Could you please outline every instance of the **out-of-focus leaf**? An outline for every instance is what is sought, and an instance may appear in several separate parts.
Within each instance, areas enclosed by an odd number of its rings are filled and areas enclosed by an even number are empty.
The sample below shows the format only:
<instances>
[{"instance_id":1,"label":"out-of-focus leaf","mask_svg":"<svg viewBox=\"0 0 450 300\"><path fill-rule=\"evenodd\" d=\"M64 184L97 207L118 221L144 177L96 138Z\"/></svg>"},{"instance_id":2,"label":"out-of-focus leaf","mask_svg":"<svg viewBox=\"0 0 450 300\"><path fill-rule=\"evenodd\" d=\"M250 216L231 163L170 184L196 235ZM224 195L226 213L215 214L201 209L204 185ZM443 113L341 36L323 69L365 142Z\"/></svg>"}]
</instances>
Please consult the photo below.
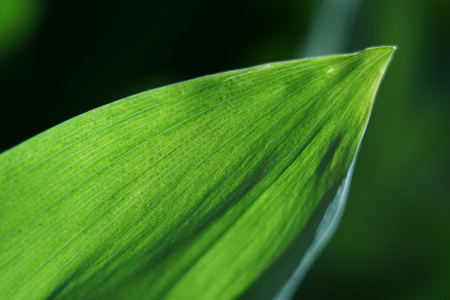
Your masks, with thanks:
<instances>
[{"instance_id":1,"label":"out-of-focus leaf","mask_svg":"<svg viewBox=\"0 0 450 300\"><path fill-rule=\"evenodd\" d=\"M27 39L32 36L40 20L43 4L43 0L0 0L0 64L4 60L17 48L24 44Z\"/></svg>"},{"instance_id":2,"label":"out-of-focus leaf","mask_svg":"<svg viewBox=\"0 0 450 300\"><path fill-rule=\"evenodd\" d=\"M16 299L48 298L101 299L117 298L126 299L230 299L250 291L275 268L298 241L317 210L343 191L341 185L355 156L368 120L378 85L393 51L393 47L380 47L353 54L269 64L205 77L145 92L96 109L57 126L2 154L0 160L0 297Z\"/></svg>"}]
</instances>

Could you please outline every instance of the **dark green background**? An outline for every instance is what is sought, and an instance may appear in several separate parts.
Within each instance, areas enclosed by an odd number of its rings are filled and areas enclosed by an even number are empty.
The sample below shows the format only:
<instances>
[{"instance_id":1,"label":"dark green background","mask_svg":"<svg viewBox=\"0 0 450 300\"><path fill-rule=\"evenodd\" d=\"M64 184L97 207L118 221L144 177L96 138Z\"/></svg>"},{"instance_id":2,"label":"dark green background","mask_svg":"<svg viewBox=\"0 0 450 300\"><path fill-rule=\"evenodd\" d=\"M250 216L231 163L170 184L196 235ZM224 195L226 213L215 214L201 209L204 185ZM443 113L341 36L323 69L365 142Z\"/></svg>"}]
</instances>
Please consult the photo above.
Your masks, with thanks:
<instances>
[{"instance_id":1,"label":"dark green background","mask_svg":"<svg viewBox=\"0 0 450 300\"><path fill-rule=\"evenodd\" d=\"M339 40L344 41L343 51L351 52L378 45L397 45L398 49L381 86L360 153L344 218L335 236L304 281L297 295L297 299L450 299L450 128L449 124L450 108L450 6L448 0L415 1L358 1L355 21ZM159 86L218 72L270 62L300 58L310 39L309 32L321 9L320 1L206 1L202 0L114 1L68 1L0 0L0 152L46 129L78 114L126 96ZM325 45L316 54L328 53L334 49L333 38L325 32L319 38ZM338 25L332 17L324 21L329 28Z\"/></svg>"}]
</instances>

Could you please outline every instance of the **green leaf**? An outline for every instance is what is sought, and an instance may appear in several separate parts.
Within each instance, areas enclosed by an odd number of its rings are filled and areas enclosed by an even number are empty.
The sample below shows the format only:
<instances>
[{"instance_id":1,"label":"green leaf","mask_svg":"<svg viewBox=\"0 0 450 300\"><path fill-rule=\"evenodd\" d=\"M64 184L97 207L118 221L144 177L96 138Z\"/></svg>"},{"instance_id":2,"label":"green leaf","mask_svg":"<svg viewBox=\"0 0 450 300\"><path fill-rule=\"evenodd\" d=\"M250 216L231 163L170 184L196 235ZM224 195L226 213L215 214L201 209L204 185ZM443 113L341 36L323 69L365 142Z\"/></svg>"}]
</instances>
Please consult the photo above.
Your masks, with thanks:
<instances>
[{"instance_id":1,"label":"green leaf","mask_svg":"<svg viewBox=\"0 0 450 300\"><path fill-rule=\"evenodd\" d=\"M68 299L143 299L227 299L260 294L262 283L281 265L287 265L291 275L301 257L285 263L305 236L309 225L333 199L341 199L348 186L348 174L367 124L376 91L394 47L378 47L353 54L275 63L208 76L149 91L106 105L65 122L0 155L0 298L15 299L47 298ZM275 285L265 296L279 294L281 286ZM303 259L311 260L311 248Z\"/></svg>"}]
</instances>

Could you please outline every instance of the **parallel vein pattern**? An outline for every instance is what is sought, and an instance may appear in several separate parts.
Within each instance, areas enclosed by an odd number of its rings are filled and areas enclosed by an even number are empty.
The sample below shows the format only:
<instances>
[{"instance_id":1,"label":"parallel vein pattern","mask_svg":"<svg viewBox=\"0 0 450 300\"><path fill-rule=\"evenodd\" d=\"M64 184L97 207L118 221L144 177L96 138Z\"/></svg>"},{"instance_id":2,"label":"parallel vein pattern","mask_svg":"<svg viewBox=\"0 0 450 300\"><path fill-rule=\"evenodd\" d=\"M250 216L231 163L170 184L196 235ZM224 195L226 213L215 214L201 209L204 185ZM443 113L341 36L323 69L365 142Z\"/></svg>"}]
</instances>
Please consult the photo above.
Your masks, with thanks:
<instances>
[{"instance_id":1,"label":"parallel vein pattern","mask_svg":"<svg viewBox=\"0 0 450 300\"><path fill-rule=\"evenodd\" d=\"M367 123L377 88L393 49L382 46L354 54L271 64L209 76L145 92L104 106L63 123L2 154L0 160L0 297L8 299L60 298L89 299L107 298L140 299L231 299L241 294L272 266L302 230L319 204L335 193L355 155Z\"/></svg>"}]
</instances>

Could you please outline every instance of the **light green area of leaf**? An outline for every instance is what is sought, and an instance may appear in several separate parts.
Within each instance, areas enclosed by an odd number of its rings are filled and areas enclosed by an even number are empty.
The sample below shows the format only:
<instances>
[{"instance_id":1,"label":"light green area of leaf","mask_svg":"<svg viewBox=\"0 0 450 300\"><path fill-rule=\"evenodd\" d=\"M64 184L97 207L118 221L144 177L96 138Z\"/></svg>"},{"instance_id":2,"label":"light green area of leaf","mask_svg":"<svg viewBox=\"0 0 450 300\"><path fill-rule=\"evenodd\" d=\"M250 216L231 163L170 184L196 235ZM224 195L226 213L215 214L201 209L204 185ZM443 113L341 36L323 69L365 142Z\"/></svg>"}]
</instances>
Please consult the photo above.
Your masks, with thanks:
<instances>
[{"instance_id":1,"label":"light green area of leaf","mask_svg":"<svg viewBox=\"0 0 450 300\"><path fill-rule=\"evenodd\" d=\"M65 122L2 154L0 160L0 298L25 299L53 297L57 299L230 299L241 295L277 262L302 232L317 207L336 193L354 158L368 120L378 85L393 51L393 47L379 47L352 54L269 64L205 77L149 91L106 105Z\"/></svg>"}]
</instances>

